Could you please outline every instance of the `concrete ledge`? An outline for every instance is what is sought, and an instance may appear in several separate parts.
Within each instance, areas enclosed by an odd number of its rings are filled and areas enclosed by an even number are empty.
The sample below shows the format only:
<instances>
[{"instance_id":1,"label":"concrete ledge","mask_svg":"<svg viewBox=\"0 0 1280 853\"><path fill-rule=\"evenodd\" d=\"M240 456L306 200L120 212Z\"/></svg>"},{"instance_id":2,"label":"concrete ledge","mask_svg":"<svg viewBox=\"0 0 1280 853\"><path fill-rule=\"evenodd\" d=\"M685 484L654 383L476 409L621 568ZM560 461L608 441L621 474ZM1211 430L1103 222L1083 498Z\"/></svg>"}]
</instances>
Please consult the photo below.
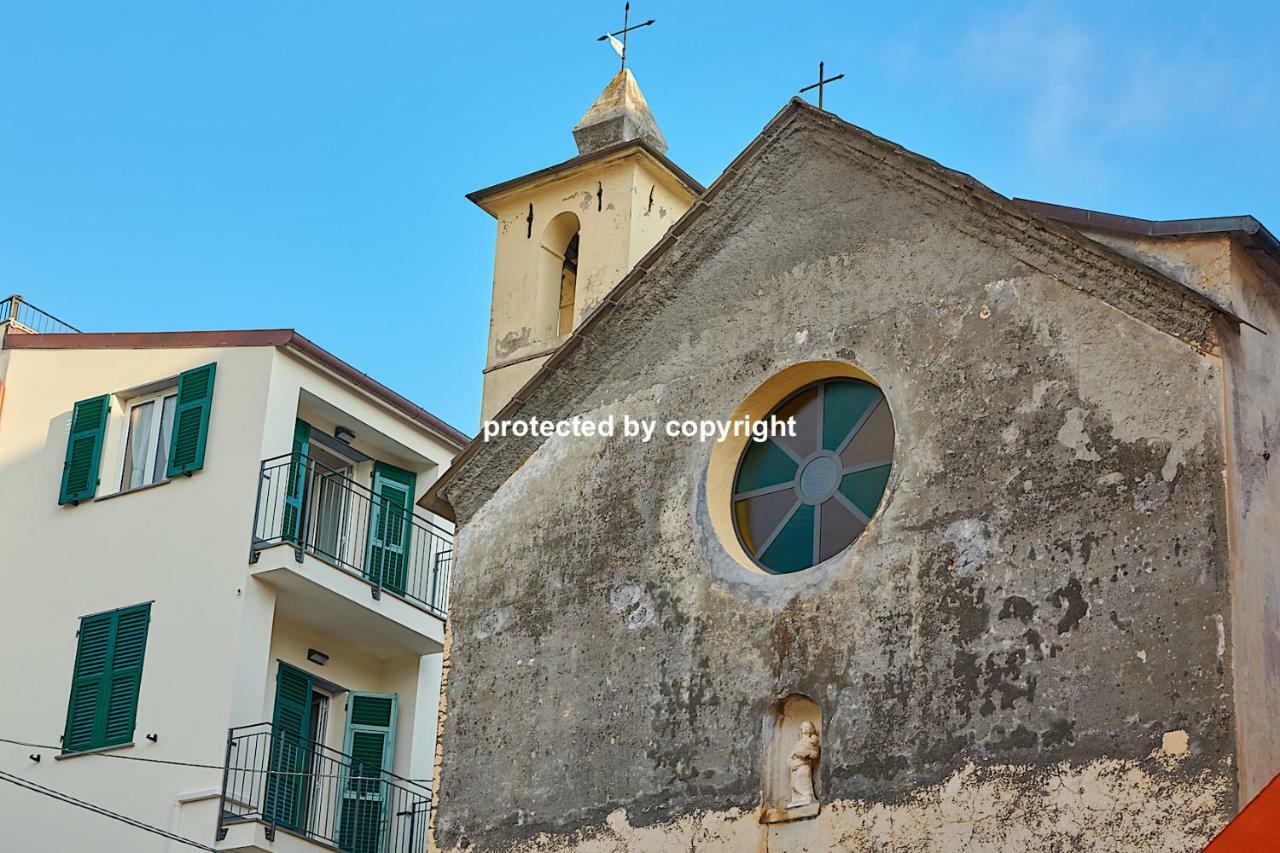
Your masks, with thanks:
<instances>
[{"instance_id":1,"label":"concrete ledge","mask_svg":"<svg viewBox=\"0 0 1280 853\"><path fill-rule=\"evenodd\" d=\"M338 848L293 834L277 827L272 841L267 839L268 826L258 821L248 821L227 827L226 838L215 843L216 850L237 853L318 853L322 851L332 851Z\"/></svg>"},{"instance_id":2,"label":"concrete ledge","mask_svg":"<svg viewBox=\"0 0 1280 853\"><path fill-rule=\"evenodd\" d=\"M784 807L766 807L762 810L761 823L770 824L798 820L815 817L819 814L821 807L820 802L814 802L807 805L788 809Z\"/></svg>"}]
</instances>

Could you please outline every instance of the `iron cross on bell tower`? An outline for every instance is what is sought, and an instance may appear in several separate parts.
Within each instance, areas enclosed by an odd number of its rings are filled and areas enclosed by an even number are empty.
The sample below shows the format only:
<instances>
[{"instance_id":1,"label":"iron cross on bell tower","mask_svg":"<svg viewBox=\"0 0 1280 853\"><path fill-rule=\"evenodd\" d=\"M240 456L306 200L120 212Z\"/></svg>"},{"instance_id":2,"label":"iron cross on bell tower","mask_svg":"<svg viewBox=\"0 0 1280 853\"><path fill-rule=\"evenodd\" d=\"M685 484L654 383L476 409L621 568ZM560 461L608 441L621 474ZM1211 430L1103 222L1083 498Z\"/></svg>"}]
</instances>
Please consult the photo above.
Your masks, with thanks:
<instances>
[{"instance_id":1,"label":"iron cross on bell tower","mask_svg":"<svg viewBox=\"0 0 1280 853\"><path fill-rule=\"evenodd\" d=\"M596 40L602 42L607 40L619 55L621 62L621 69L626 69L626 59L627 37L629 32L655 24L654 18L635 25L629 25L629 14L630 4L629 0L624 7L624 25L622 29L602 35ZM616 37L621 35L621 41Z\"/></svg>"},{"instance_id":2,"label":"iron cross on bell tower","mask_svg":"<svg viewBox=\"0 0 1280 853\"><path fill-rule=\"evenodd\" d=\"M818 108L824 111L823 101L824 89L825 85L842 79L845 75L842 73L829 78L825 78L825 72L824 63L820 61L819 66L819 79L817 83L802 88L799 92L801 94L816 88L818 91Z\"/></svg>"}]
</instances>

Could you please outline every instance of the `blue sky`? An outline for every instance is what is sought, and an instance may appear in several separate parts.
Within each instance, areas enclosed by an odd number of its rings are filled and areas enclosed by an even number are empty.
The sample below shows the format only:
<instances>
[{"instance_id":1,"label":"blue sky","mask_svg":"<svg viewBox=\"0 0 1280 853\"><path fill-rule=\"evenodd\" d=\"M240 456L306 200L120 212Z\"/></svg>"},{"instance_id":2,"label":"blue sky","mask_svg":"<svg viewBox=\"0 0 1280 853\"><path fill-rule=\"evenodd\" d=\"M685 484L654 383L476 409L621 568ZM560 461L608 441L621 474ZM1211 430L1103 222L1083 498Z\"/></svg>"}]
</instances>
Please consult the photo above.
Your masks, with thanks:
<instances>
[{"instance_id":1,"label":"blue sky","mask_svg":"<svg viewBox=\"0 0 1280 853\"><path fill-rule=\"evenodd\" d=\"M292 327L468 432L476 430L492 271L493 220L464 199L464 193L572 157L571 127L616 69L616 57L593 37L616 26L622 3L343 3L316 1L8 2L0 6L0 286L90 331ZM635 17L659 20L633 40L631 63L671 146L670 157L708 184L799 87L812 80L819 58L847 78L831 87L827 107L844 118L979 179L999 192L1151 218L1251 214L1280 230L1280 52L1274 48L1280 9L1259 3L1233 15L1204 3L854 4L700 3L636 0Z\"/></svg>"}]
</instances>

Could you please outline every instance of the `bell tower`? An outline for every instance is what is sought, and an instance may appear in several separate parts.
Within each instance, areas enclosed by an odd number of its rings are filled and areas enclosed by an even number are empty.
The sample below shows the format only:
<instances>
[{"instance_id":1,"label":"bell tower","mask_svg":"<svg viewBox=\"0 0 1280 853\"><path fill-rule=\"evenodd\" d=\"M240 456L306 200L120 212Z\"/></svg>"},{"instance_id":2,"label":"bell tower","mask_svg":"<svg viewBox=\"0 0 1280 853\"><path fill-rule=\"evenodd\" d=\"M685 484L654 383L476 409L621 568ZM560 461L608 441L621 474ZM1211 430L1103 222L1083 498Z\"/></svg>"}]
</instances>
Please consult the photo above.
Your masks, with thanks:
<instances>
[{"instance_id":1,"label":"bell tower","mask_svg":"<svg viewBox=\"0 0 1280 853\"><path fill-rule=\"evenodd\" d=\"M561 163L472 193L467 197L496 219L497 229L489 339L483 387L482 419L494 416L688 208L703 188L665 156L666 142L632 73L624 67L610 82L572 130L579 154Z\"/></svg>"}]
</instances>

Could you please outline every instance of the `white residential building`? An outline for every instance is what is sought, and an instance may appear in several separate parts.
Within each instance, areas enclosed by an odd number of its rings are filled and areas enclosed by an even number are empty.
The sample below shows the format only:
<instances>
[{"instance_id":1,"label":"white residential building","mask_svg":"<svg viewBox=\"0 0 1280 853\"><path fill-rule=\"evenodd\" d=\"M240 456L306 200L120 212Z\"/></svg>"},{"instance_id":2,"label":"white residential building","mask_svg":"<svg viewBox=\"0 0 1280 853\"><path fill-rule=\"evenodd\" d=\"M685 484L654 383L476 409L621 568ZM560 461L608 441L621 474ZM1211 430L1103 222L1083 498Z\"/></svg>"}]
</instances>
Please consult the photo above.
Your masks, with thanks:
<instances>
[{"instance_id":1,"label":"white residential building","mask_svg":"<svg viewBox=\"0 0 1280 853\"><path fill-rule=\"evenodd\" d=\"M416 853L426 849L452 539L450 523L414 507L468 437L290 330L116 334L82 334L14 299L0 302L0 611L0 680L9 690L0 712L0 821L1 849L19 851L180 851L189 846L71 805L31 788L56 791L218 850Z\"/></svg>"}]
</instances>

